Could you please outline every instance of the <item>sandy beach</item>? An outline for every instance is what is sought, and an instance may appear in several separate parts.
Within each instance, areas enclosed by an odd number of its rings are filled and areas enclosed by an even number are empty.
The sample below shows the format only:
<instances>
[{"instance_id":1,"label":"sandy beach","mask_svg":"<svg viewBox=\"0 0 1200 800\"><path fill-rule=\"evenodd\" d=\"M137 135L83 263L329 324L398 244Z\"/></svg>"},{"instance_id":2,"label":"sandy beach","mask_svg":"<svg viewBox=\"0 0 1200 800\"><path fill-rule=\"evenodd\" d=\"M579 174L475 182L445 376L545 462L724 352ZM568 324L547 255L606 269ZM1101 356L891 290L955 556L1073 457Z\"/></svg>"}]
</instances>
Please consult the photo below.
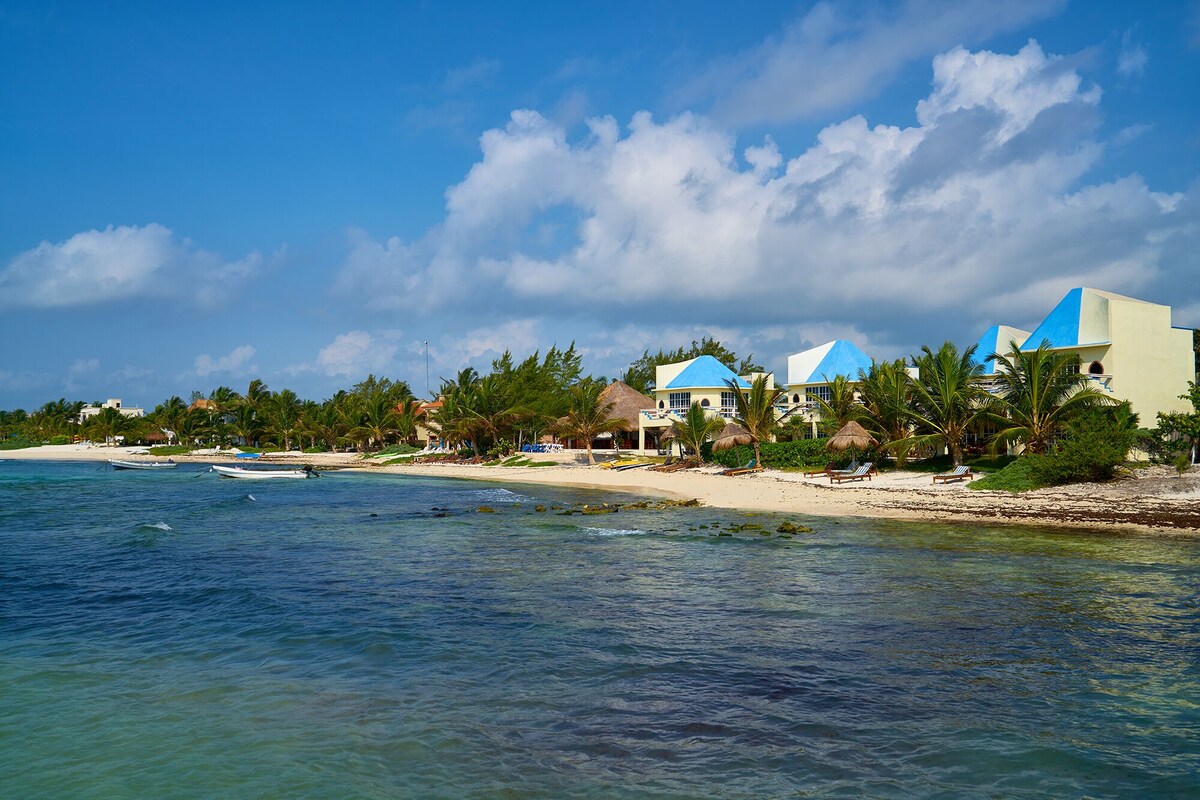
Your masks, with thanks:
<instances>
[{"instance_id":1,"label":"sandy beach","mask_svg":"<svg viewBox=\"0 0 1200 800\"><path fill-rule=\"evenodd\" d=\"M1181 477L1164 468L1139 469L1133 476L1102 484L1078 484L1018 494L970 490L965 483L933 484L929 473L888 471L871 481L832 485L826 478L804 478L798 473L773 471L734 477L721 476L714 468L668 473L639 469L618 472L578 463L579 454L567 453L559 457L560 465L534 468L431 463L404 465L383 465L354 453L288 453L265 454L260 464L310 463L323 469L346 469L471 480L589 488L677 499L697 499L710 507L793 513L818 516L1068 527L1098 530L1183 535L1200 535L1200 470ZM103 460L134 457L137 449L64 445L0 452L0 460ZM232 452L198 453L172 457L177 461L197 463L233 461Z\"/></svg>"}]
</instances>

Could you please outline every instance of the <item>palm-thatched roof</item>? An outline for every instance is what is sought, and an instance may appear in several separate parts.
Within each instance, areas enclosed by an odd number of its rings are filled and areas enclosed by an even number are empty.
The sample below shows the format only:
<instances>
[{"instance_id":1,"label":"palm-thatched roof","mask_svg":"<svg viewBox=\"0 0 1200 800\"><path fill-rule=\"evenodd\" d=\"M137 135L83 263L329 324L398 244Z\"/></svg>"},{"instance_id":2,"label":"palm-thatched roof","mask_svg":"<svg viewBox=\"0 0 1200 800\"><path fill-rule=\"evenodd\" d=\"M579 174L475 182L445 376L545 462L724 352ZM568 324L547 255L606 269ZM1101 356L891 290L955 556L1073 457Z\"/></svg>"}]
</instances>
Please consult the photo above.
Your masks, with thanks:
<instances>
[{"instance_id":1,"label":"palm-thatched roof","mask_svg":"<svg viewBox=\"0 0 1200 800\"><path fill-rule=\"evenodd\" d=\"M744 445L748 445L754 443L754 437L743 427L734 423L728 423L713 441L713 451L718 452Z\"/></svg>"},{"instance_id":2,"label":"palm-thatched roof","mask_svg":"<svg viewBox=\"0 0 1200 800\"><path fill-rule=\"evenodd\" d=\"M877 443L868 431L855 421L850 421L826 441L826 449L839 451L853 448L859 450L864 450Z\"/></svg>"},{"instance_id":3,"label":"palm-thatched roof","mask_svg":"<svg viewBox=\"0 0 1200 800\"><path fill-rule=\"evenodd\" d=\"M636 430L638 426L638 419L640 411L654 408L654 402L652 398L637 391L622 381L615 381L606 386L599 396L601 406L612 402L613 406L609 413L609 419L618 418L624 420L630 430Z\"/></svg>"}]
</instances>

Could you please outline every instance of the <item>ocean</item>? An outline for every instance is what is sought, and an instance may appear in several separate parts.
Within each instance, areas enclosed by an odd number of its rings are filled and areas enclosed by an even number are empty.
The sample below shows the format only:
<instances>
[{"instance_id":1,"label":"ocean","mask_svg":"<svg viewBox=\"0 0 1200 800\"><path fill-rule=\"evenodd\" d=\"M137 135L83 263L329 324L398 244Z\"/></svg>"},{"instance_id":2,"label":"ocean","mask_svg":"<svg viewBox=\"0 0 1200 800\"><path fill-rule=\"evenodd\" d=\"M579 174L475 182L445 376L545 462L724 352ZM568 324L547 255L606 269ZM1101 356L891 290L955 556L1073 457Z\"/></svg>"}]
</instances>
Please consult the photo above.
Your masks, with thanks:
<instances>
[{"instance_id":1,"label":"ocean","mask_svg":"<svg viewBox=\"0 0 1200 800\"><path fill-rule=\"evenodd\" d=\"M167 473L114 472L94 464L6 461L0 463L0 798L1040 798L1047 797L1180 798L1200 795L1200 542L1184 539L739 513L701 508L629 509L602 515L567 514L583 505L634 499L586 491L351 473L274 484L221 479L192 464ZM813 528L787 537L775 532L783 521Z\"/></svg>"}]
</instances>

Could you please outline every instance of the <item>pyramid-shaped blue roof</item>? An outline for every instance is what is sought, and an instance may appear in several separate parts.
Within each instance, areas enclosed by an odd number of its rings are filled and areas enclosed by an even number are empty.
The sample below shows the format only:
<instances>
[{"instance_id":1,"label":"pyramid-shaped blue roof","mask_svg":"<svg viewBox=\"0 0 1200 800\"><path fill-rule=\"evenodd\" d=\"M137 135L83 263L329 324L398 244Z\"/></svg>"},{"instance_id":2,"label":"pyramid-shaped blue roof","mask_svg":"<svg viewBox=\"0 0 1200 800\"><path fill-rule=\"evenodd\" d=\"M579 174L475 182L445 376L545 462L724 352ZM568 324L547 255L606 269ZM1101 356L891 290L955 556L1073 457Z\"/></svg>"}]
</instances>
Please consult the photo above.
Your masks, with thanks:
<instances>
[{"instance_id":1,"label":"pyramid-shaped blue roof","mask_svg":"<svg viewBox=\"0 0 1200 800\"><path fill-rule=\"evenodd\" d=\"M694 359L692 363L678 374L665 388L673 390L682 389L725 387L727 381L733 380L742 388L750 388L749 384L713 356L703 355Z\"/></svg>"},{"instance_id":2,"label":"pyramid-shaped blue roof","mask_svg":"<svg viewBox=\"0 0 1200 800\"><path fill-rule=\"evenodd\" d=\"M972 363L983 366L983 372L986 376L995 374L995 361L986 357L998 352L1000 325L994 325L985 331L976 344L976 350L971 359Z\"/></svg>"},{"instance_id":3,"label":"pyramid-shaped blue roof","mask_svg":"<svg viewBox=\"0 0 1200 800\"><path fill-rule=\"evenodd\" d=\"M1079 336L1083 288L1076 288L1069 291L1050 313L1031 334L1022 345L1022 349L1037 348L1043 340L1048 340L1053 348L1079 346Z\"/></svg>"},{"instance_id":4,"label":"pyramid-shaped blue roof","mask_svg":"<svg viewBox=\"0 0 1200 800\"><path fill-rule=\"evenodd\" d=\"M998 352L1007 355L1014 341L1019 349L1031 334L1011 326L1001 325L994 325L984 332L976 344L976 349L971 359L972 363L983 366L983 375L994 375L997 371L996 362L990 356Z\"/></svg>"},{"instance_id":5,"label":"pyramid-shaped blue roof","mask_svg":"<svg viewBox=\"0 0 1200 800\"><path fill-rule=\"evenodd\" d=\"M789 376L790 381L798 384L809 383L820 383L833 380L836 376L843 376L852 380L857 380L860 371L869 372L873 361L855 345L848 340L835 340L827 346L827 350L814 367L806 375ZM820 348L814 348L819 352Z\"/></svg>"}]
</instances>

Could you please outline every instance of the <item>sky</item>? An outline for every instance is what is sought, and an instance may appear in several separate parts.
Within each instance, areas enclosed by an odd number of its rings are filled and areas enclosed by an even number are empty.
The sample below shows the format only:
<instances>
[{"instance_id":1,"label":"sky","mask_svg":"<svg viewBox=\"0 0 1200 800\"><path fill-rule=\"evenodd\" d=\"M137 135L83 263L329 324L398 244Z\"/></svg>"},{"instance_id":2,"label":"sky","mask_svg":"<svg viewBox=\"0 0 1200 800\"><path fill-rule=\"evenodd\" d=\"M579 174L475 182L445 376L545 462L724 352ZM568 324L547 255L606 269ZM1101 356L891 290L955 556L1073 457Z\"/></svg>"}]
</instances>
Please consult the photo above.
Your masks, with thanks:
<instances>
[{"instance_id":1,"label":"sky","mask_svg":"<svg viewBox=\"0 0 1200 800\"><path fill-rule=\"evenodd\" d=\"M1070 287L1086 285L1173 306L1175 325L1200 325L1200 3L1013 0L781 3L434 3L64 3L3 1L0 19L0 408L33 408L60 396L88 401L112 397L150 408L168 397L261 380L319 401L373 373L408 382L419 396L468 364L484 370L507 347L517 356L576 341L588 373L615 377L646 349L674 348L708 334L784 376L787 355L841 337L878 359L901 357L949 339L965 347L993 323L1032 329Z\"/></svg>"}]
</instances>

